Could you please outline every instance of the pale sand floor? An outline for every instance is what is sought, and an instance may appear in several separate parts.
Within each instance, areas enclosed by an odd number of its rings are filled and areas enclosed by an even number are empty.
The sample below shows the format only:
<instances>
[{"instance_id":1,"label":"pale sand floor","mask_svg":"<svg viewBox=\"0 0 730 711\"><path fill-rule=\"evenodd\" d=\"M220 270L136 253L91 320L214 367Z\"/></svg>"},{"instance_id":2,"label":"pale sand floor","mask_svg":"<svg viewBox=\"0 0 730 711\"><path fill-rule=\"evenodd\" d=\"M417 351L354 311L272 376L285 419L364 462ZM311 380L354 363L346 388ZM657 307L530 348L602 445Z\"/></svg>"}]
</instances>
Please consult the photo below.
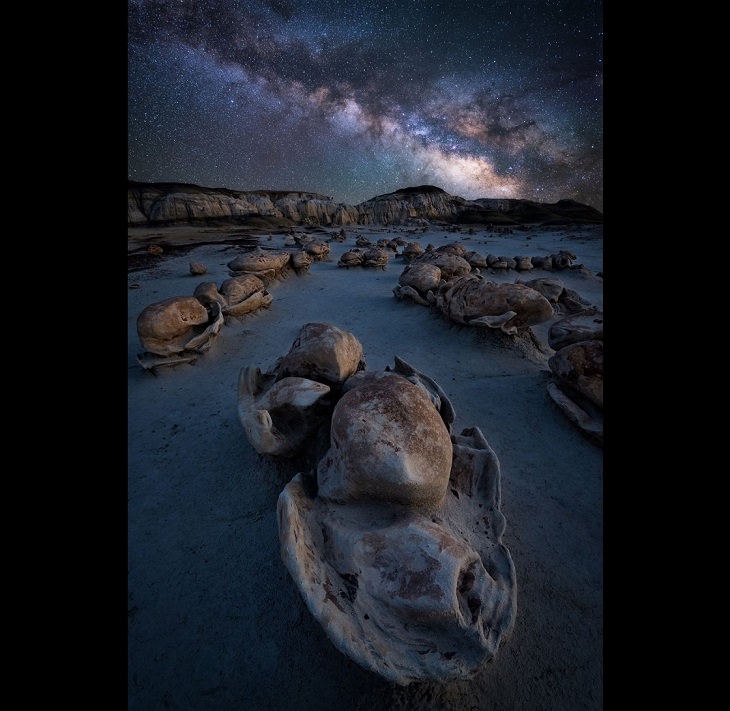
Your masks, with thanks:
<instances>
[{"instance_id":1,"label":"pale sand floor","mask_svg":"<svg viewBox=\"0 0 730 711\"><path fill-rule=\"evenodd\" d=\"M346 243L333 243L329 260L313 264L308 273L273 282L271 307L224 326L215 344L194 363L146 373L135 359L141 350L135 320L145 306L170 296L190 295L201 280L222 283L229 275L226 265L243 247L218 243L167 256L155 267L128 273L128 708L132 711L167 709L205 711L441 709L445 710L554 711L603 709L603 450L592 443L559 411L548 395L547 355L525 354L480 331L450 324L428 307L396 299L392 291L405 264L393 256L386 270L337 268L339 254L353 247L356 236L402 236L438 246L456 240L483 254L539 256L569 248L591 273L576 271L489 274L500 281L556 276L590 302L603 307L603 228L518 231L510 235L456 234L433 229L422 235L351 228ZM457 411L453 431L477 425L501 461L502 511L508 521L503 540L514 560L518 586L516 623L511 637L474 679L443 684L420 683L401 688L361 668L334 647L306 607L279 556L276 508L278 494L293 473L258 456L248 443L235 413L239 369L254 364L267 372L287 352L304 322L328 322L351 332L361 341L368 370L381 370L400 357L435 380L445 391ZM283 248L286 229L260 241L266 247ZM194 278L189 272L190 260L206 263L209 273ZM532 329L545 345L549 323Z\"/></svg>"}]
</instances>

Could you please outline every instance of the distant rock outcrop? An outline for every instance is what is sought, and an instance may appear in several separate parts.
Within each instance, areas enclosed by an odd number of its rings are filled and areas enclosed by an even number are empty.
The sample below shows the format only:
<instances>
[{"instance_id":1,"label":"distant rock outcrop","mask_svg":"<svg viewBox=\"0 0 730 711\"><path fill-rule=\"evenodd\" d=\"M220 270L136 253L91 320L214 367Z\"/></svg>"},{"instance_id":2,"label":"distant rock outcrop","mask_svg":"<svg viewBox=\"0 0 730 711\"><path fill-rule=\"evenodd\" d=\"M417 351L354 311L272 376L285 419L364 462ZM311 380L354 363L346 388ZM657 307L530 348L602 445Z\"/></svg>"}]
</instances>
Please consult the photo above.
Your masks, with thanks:
<instances>
[{"instance_id":1,"label":"distant rock outcrop","mask_svg":"<svg viewBox=\"0 0 730 711\"><path fill-rule=\"evenodd\" d=\"M377 196L356 205L335 202L331 197L309 192L264 190L256 191L237 191L224 188L212 188L180 183L143 183L128 180L128 227L223 222L274 227L297 225L314 226L383 225L404 225L425 227L432 222L444 222L452 224L487 224L504 226L526 224L596 224L604 222L602 213L587 205L570 200L561 200L553 204L517 199L489 199L467 200L430 185L404 188L391 193Z\"/></svg>"}]
</instances>

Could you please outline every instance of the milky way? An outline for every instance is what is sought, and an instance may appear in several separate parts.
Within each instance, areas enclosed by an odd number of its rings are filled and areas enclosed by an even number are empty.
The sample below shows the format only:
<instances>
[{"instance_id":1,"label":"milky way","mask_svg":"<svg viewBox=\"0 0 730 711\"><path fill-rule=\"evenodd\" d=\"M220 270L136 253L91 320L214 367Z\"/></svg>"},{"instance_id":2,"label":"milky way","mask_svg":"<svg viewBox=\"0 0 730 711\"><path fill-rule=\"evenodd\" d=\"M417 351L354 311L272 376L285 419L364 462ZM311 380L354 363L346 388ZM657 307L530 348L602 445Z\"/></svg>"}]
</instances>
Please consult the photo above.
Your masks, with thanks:
<instances>
[{"instance_id":1,"label":"milky way","mask_svg":"<svg viewBox=\"0 0 730 711\"><path fill-rule=\"evenodd\" d=\"M303 190L331 196L337 201L353 205L400 188L429 184L465 198L517 198L549 202L570 198L603 210L602 1L596 0L155 0L128 0L128 176L131 180L180 182L239 190Z\"/></svg>"}]
</instances>

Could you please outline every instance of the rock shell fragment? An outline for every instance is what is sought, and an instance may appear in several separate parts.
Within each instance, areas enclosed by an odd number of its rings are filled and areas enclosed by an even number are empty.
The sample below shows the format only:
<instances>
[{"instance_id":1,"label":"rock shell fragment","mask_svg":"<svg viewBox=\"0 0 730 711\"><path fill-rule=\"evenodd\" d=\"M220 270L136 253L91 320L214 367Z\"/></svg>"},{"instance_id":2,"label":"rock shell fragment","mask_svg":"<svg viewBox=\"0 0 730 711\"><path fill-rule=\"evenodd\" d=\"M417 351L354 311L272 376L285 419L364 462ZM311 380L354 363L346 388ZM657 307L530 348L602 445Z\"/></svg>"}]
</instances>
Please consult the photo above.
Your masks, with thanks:
<instances>
[{"instance_id":1,"label":"rock shell fragment","mask_svg":"<svg viewBox=\"0 0 730 711\"><path fill-rule=\"evenodd\" d=\"M238 416L247 438L258 453L287 457L298 453L312 434L329 414L321 408L321 402L330 392L330 386L309 379L298 377L286 377L273 383L255 367L241 369L239 379L238 402Z\"/></svg>"}]
</instances>

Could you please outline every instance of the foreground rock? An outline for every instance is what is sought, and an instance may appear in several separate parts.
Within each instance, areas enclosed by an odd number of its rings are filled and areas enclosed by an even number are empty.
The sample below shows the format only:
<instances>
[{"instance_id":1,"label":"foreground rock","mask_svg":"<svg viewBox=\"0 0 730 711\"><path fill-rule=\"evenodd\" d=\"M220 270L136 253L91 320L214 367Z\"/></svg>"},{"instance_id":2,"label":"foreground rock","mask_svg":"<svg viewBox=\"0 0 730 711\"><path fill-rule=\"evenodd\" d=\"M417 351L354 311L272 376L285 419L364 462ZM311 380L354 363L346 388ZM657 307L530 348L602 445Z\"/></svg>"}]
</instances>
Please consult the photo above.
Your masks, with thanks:
<instances>
[{"instance_id":1,"label":"foreground rock","mask_svg":"<svg viewBox=\"0 0 730 711\"><path fill-rule=\"evenodd\" d=\"M312 467L297 472L279 495L277 510L281 557L306 604L335 647L362 666L402 686L417 681L442 682L473 677L510 636L516 613L516 574L510 554L501 541L506 522L500 510L500 465L479 428L471 427L454 436L451 431L456 414L440 385L397 357L393 368L372 372L366 371L357 338L329 324L307 324L273 373L263 374L254 367L242 368L238 415L251 444L260 452L302 454L316 428L326 427L327 441ZM267 405L279 437L274 448L267 451L267 437L249 423Z\"/></svg>"}]
</instances>

